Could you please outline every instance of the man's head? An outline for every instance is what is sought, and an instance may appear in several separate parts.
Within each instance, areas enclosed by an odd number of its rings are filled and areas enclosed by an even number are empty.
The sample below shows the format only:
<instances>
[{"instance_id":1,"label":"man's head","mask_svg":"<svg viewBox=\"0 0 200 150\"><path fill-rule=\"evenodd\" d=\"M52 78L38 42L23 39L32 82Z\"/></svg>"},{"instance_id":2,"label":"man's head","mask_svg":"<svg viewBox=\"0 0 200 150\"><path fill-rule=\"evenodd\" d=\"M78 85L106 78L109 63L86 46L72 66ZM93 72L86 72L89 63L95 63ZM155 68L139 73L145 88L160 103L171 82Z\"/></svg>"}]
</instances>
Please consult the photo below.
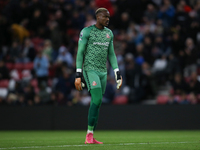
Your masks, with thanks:
<instances>
[{"instance_id":1,"label":"man's head","mask_svg":"<svg viewBox=\"0 0 200 150\"><path fill-rule=\"evenodd\" d=\"M109 22L110 15L109 11L105 8L100 8L96 10L95 15L96 13L97 24L101 25L102 26L108 26Z\"/></svg>"}]
</instances>

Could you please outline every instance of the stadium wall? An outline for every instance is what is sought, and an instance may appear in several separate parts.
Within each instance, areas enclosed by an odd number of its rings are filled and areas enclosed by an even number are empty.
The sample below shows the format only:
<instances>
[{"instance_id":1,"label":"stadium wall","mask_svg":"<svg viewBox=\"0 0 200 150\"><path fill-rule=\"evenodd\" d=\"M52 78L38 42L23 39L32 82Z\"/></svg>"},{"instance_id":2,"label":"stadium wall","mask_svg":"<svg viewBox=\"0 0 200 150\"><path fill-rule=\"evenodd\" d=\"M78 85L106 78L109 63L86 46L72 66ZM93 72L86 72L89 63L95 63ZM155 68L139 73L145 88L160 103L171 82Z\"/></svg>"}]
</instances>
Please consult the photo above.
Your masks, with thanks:
<instances>
[{"instance_id":1,"label":"stadium wall","mask_svg":"<svg viewBox=\"0 0 200 150\"><path fill-rule=\"evenodd\" d=\"M189 130L200 129L200 121L199 117L200 111L200 105L186 105L182 106L178 105L174 105L170 106L166 105L118 105L103 105L100 110L99 123L97 129L102 130ZM0 106L0 130L86 130L87 126L87 117L88 107L78 106L71 107L57 106L47 106L25 107L6 107Z\"/></svg>"}]
</instances>

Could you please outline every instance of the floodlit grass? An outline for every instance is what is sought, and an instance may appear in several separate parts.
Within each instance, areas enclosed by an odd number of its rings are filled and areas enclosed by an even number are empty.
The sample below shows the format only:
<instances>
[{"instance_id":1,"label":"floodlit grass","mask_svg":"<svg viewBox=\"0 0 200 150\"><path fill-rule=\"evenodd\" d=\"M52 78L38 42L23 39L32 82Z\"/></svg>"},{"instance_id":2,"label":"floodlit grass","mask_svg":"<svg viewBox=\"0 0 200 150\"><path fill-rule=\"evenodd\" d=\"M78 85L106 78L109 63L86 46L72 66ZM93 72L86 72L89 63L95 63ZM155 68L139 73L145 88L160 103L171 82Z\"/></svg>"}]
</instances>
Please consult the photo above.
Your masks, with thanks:
<instances>
[{"instance_id":1,"label":"floodlit grass","mask_svg":"<svg viewBox=\"0 0 200 150\"><path fill-rule=\"evenodd\" d=\"M95 145L97 144L85 145L84 143L86 131L0 131L0 149L30 150L40 150L38 149L45 150L200 150L200 131L95 131L94 137L98 140L105 143L102 145Z\"/></svg>"}]
</instances>

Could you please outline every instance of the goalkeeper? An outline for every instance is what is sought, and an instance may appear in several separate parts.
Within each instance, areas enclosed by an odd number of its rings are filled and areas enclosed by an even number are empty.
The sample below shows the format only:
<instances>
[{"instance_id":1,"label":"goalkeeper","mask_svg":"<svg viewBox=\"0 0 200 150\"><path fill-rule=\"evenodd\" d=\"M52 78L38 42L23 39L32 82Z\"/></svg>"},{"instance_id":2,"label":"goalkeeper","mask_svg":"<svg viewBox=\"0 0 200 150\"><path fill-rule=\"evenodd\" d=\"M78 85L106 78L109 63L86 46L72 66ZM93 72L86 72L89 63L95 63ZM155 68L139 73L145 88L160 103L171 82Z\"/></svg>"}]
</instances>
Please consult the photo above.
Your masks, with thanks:
<instances>
[{"instance_id":1,"label":"goalkeeper","mask_svg":"<svg viewBox=\"0 0 200 150\"><path fill-rule=\"evenodd\" d=\"M96 17L97 21L96 24L85 28L81 31L78 44L78 49L76 61L76 73L75 86L77 90L81 91L84 86L82 82L84 76L88 89L91 95L91 101L89 110L88 115L88 128L86 137L85 144L104 144L101 142L99 142L93 138L93 133L97 125L100 107L102 102L102 98L105 91L107 79L107 67L106 69L107 55L115 74L115 78L117 83L117 89L121 88L122 82L122 78L119 71L116 56L114 52L113 41L113 34L111 30L105 27L108 25L110 15L107 9L103 8L96 9ZM83 64L83 69L81 68Z\"/></svg>"}]
</instances>

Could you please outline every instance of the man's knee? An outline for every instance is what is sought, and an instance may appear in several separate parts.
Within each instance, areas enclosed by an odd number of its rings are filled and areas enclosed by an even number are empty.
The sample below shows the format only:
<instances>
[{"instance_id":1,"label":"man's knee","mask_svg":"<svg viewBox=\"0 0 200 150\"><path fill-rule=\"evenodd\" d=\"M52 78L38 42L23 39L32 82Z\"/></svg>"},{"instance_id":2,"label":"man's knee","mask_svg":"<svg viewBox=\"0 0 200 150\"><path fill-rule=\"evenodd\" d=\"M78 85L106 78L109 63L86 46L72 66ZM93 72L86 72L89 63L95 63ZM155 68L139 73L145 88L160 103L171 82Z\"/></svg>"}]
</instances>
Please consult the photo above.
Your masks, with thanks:
<instances>
[{"instance_id":1,"label":"man's knee","mask_svg":"<svg viewBox=\"0 0 200 150\"><path fill-rule=\"evenodd\" d=\"M102 89L100 88L96 88L91 90L90 91L92 99L92 102L98 106L100 106L102 102L102 95L103 97L102 93Z\"/></svg>"}]
</instances>

